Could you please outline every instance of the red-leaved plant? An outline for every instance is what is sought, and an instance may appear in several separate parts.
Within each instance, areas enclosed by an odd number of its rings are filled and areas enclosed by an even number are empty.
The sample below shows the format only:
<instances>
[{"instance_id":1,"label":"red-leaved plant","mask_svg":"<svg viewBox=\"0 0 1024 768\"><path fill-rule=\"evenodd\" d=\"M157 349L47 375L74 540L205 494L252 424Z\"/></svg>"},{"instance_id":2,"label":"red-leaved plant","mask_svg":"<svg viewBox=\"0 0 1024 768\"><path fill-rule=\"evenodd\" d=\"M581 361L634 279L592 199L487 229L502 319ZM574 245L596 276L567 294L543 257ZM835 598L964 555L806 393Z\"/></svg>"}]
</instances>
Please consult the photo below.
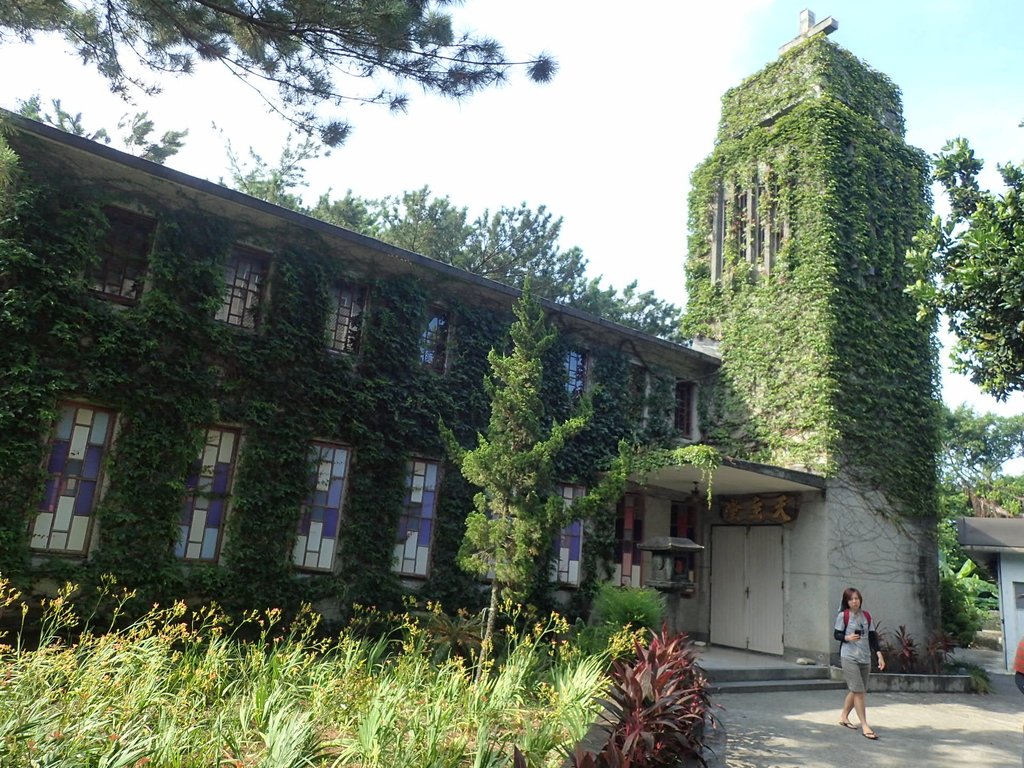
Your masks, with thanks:
<instances>
[{"instance_id":1,"label":"red-leaved plant","mask_svg":"<svg viewBox=\"0 0 1024 768\"><path fill-rule=\"evenodd\" d=\"M611 725L608 742L598 754L578 751L572 757L572 764L578 768L651 768L680 765L686 758L706 765L702 755L705 719L711 715L707 679L696 664L697 654L686 634L670 634L664 626L660 633L654 634L647 646L636 643L636 658L626 661L617 661L612 668L613 684L608 699L604 702Z\"/></svg>"},{"instance_id":2,"label":"red-leaved plant","mask_svg":"<svg viewBox=\"0 0 1024 768\"><path fill-rule=\"evenodd\" d=\"M878 634L881 647L886 659L886 668L884 672L910 674L941 674L949 661L951 653L956 645L955 638L945 632L937 631L930 636L922 651L920 647L904 625L900 625L893 641L885 631L880 629Z\"/></svg>"}]
</instances>

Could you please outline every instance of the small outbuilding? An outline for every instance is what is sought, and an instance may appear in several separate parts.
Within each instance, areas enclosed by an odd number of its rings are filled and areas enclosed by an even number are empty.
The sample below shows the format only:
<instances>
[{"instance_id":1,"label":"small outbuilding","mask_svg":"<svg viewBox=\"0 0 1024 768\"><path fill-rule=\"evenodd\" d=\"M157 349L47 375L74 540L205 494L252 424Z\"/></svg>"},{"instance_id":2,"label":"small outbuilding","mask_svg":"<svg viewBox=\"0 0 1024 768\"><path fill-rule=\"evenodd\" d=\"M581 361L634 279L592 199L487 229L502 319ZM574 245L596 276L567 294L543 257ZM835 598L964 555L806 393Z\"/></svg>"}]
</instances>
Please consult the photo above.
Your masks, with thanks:
<instances>
[{"instance_id":1,"label":"small outbuilding","mask_svg":"<svg viewBox=\"0 0 1024 768\"><path fill-rule=\"evenodd\" d=\"M985 560L996 574L999 591L999 607L1004 641L1003 646L1004 662L1008 671L1012 668L1013 658L1017 642L1024 634L1024 518L988 518L966 517L957 520L958 542L976 560Z\"/></svg>"}]
</instances>

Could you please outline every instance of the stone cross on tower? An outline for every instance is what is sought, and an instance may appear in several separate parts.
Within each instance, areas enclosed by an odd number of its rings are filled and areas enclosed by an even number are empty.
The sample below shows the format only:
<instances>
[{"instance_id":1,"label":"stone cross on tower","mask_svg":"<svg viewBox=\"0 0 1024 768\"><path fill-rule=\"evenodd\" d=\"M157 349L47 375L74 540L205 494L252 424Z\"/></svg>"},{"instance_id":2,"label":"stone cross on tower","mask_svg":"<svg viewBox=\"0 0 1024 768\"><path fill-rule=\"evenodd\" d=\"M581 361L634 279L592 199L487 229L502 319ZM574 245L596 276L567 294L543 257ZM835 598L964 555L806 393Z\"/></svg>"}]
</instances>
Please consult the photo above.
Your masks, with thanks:
<instances>
[{"instance_id":1,"label":"stone cross on tower","mask_svg":"<svg viewBox=\"0 0 1024 768\"><path fill-rule=\"evenodd\" d=\"M792 40L780 47L779 54L780 55L809 38L820 33L829 34L838 29L838 22L830 16L818 23L815 23L815 17L813 12L805 8L800 14L800 30L798 35Z\"/></svg>"}]
</instances>

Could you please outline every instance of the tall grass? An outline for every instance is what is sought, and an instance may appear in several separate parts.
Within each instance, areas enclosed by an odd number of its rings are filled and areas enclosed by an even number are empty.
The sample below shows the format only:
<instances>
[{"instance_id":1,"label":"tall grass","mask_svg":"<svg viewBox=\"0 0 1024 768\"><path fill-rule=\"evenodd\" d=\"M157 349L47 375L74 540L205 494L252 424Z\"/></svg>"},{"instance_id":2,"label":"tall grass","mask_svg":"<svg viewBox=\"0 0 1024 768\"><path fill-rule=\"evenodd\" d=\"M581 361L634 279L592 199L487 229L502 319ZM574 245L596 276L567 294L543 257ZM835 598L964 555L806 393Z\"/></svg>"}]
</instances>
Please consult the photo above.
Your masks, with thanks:
<instances>
[{"instance_id":1,"label":"tall grass","mask_svg":"<svg viewBox=\"0 0 1024 768\"><path fill-rule=\"evenodd\" d=\"M454 656L437 664L428 637L416 621L403 616L397 641L363 639L347 632L326 640L317 637L315 616L308 611L285 627L278 612L253 613L234 625L214 607L192 612L182 604L154 608L129 626L98 629L79 623L70 608L69 590L44 603L40 635L29 645L24 628L0 648L0 765L46 768L256 768L356 767L363 768L494 768L510 765L513 744L524 750L531 768L557 766L596 716L607 685L605 658L581 655L550 641L551 625L506 637L506 658L490 668L477 684L472 660ZM17 610L18 596L0 579L0 603Z\"/></svg>"}]
</instances>

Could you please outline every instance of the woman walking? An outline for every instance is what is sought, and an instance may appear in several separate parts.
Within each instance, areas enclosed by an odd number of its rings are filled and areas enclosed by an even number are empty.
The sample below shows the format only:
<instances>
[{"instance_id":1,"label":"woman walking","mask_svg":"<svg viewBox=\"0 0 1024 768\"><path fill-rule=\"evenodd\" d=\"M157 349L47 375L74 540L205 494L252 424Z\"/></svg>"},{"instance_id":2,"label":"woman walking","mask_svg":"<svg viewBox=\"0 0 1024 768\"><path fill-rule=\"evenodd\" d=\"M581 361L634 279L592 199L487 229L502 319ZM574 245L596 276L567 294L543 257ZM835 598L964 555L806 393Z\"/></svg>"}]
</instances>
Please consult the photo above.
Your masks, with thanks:
<instances>
[{"instance_id":1,"label":"woman walking","mask_svg":"<svg viewBox=\"0 0 1024 768\"><path fill-rule=\"evenodd\" d=\"M871 653L876 654L879 671L885 670L885 661L878 642L875 625L869 613L862 610L863 599L859 590L849 586L843 593L841 608L835 622L834 637L841 642L840 654L842 671L848 690L838 724L855 730L858 726L849 721L850 711L856 711L862 733L867 739L876 740L877 736L868 723L866 715L866 691L871 665Z\"/></svg>"}]
</instances>

